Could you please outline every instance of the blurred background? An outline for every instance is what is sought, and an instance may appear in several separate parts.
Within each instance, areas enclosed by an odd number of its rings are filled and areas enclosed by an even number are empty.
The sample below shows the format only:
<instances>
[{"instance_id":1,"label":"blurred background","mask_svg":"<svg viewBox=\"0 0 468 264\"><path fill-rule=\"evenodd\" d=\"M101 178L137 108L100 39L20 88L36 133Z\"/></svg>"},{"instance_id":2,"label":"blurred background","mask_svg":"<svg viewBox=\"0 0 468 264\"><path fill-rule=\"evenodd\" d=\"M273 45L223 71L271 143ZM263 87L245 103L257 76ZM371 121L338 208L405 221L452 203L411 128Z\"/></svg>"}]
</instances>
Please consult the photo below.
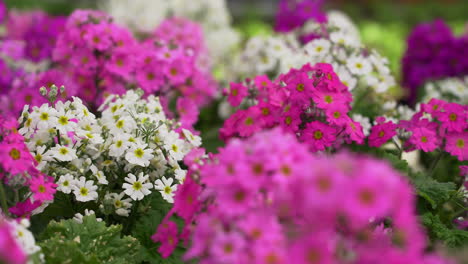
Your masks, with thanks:
<instances>
[{"instance_id":1,"label":"blurred background","mask_svg":"<svg viewBox=\"0 0 468 264\"><path fill-rule=\"evenodd\" d=\"M457 34L467 30L466 22L468 18L468 0L346 0L326 0L326 10L340 10L349 15L359 28L363 42L376 49L383 55L390 59L392 69L398 78L400 71L400 60L405 49L405 38L413 26L421 22L442 18L448 23ZM277 6L279 0L227 0L233 18L234 26L248 36L267 33L271 31ZM51 14L68 14L78 8L96 8L100 0L4 0L8 8L27 9L41 9Z\"/></svg>"}]
</instances>

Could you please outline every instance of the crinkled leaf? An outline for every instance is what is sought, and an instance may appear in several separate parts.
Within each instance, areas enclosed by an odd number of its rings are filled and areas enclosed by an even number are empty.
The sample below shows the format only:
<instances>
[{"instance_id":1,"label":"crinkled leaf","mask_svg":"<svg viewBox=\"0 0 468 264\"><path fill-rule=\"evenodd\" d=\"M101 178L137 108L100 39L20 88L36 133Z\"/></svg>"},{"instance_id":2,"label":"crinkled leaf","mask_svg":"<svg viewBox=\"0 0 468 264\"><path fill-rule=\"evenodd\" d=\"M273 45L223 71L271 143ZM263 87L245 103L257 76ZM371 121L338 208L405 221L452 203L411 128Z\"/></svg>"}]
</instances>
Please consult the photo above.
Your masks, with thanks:
<instances>
[{"instance_id":1,"label":"crinkled leaf","mask_svg":"<svg viewBox=\"0 0 468 264\"><path fill-rule=\"evenodd\" d=\"M97 222L95 215L83 217L83 223L81 224L72 219L57 222L53 221L48 225L41 238L40 246L42 247L47 263L110 263L117 264L122 263L140 263L139 255L141 247L137 239L129 236L121 237L122 226L117 225L106 226L105 222Z\"/></svg>"},{"instance_id":2,"label":"crinkled leaf","mask_svg":"<svg viewBox=\"0 0 468 264\"><path fill-rule=\"evenodd\" d=\"M446 245L450 247L454 247L467 246L468 244L468 231L463 230L455 228L450 228L443 224L439 217L430 213L425 213L427 214L422 215L421 219L424 225L425 225L432 240L439 240L443 241Z\"/></svg>"},{"instance_id":3,"label":"crinkled leaf","mask_svg":"<svg viewBox=\"0 0 468 264\"><path fill-rule=\"evenodd\" d=\"M416 189L418 195L423 198L430 203L431 207L434 209L446 202L450 200L456 193L456 185L451 182L439 182L429 177L422 174L417 174L412 177L413 183Z\"/></svg>"}]
</instances>

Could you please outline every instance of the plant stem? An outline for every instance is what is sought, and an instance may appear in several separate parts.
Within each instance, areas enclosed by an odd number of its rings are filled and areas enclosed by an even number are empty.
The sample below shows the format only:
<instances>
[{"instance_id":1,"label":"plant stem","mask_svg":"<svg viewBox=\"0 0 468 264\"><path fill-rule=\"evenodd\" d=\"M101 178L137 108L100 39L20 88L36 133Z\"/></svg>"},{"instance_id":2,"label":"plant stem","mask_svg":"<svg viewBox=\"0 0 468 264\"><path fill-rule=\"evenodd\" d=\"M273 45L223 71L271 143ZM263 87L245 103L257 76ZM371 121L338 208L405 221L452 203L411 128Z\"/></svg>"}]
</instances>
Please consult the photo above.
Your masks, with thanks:
<instances>
[{"instance_id":1,"label":"plant stem","mask_svg":"<svg viewBox=\"0 0 468 264\"><path fill-rule=\"evenodd\" d=\"M57 136L58 144L61 145L60 133L58 129L57 131Z\"/></svg>"},{"instance_id":2,"label":"plant stem","mask_svg":"<svg viewBox=\"0 0 468 264\"><path fill-rule=\"evenodd\" d=\"M392 141L397 148L399 152L398 155L398 156L401 161L402 157L402 153L403 151L402 149L395 140L395 139L392 138Z\"/></svg>"},{"instance_id":3,"label":"plant stem","mask_svg":"<svg viewBox=\"0 0 468 264\"><path fill-rule=\"evenodd\" d=\"M0 182L0 201L2 210L4 214L4 215L9 216L8 206L7 204L6 195L4 189L3 184L4 183Z\"/></svg>"},{"instance_id":4,"label":"plant stem","mask_svg":"<svg viewBox=\"0 0 468 264\"><path fill-rule=\"evenodd\" d=\"M444 152L442 151L441 150L434 160L432 164L430 170L430 174L428 175L432 178L435 172L436 167L438 163L442 157L442 156Z\"/></svg>"}]
</instances>

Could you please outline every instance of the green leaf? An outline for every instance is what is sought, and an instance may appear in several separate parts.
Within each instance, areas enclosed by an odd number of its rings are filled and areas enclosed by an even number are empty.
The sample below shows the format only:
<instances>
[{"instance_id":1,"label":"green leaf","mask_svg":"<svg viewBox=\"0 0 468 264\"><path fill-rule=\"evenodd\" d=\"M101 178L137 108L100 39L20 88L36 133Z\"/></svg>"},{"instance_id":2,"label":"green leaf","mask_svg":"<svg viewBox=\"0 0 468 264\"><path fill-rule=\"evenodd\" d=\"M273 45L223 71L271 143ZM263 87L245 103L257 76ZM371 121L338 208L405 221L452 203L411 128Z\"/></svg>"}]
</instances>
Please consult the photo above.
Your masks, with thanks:
<instances>
[{"instance_id":1,"label":"green leaf","mask_svg":"<svg viewBox=\"0 0 468 264\"><path fill-rule=\"evenodd\" d=\"M450 247L454 247L467 246L468 244L468 232L460 229L454 228L450 228L443 224L439 217L430 213L427 213L423 215L422 214L421 219L424 225L425 225L432 240L439 240L443 241L446 245Z\"/></svg>"},{"instance_id":2,"label":"green leaf","mask_svg":"<svg viewBox=\"0 0 468 264\"><path fill-rule=\"evenodd\" d=\"M122 228L120 225L111 225L108 228L104 222L97 222L95 215L83 217L83 223L81 224L72 219L67 220L63 220L59 222L53 221L49 224L41 236L41 241L39 244L42 248L47 263L110 263L114 264L135 263L140 263L140 254L141 247L137 239L129 236L120 237Z\"/></svg>"},{"instance_id":3,"label":"green leaf","mask_svg":"<svg viewBox=\"0 0 468 264\"><path fill-rule=\"evenodd\" d=\"M157 228L172 207L172 204L167 203L162 197L159 192L154 192L148 197L150 202L145 210L145 214L139 218L132 233L133 236L139 240L143 248L142 251L142 257L144 261L154 264L176 264L183 263L182 256L186 250L179 245L169 258L165 259L158 253L159 244L155 243L151 240L151 236L155 233ZM181 220L177 218L176 222L180 222Z\"/></svg>"},{"instance_id":4,"label":"green leaf","mask_svg":"<svg viewBox=\"0 0 468 264\"><path fill-rule=\"evenodd\" d=\"M448 201L457 193L455 184L451 182L439 182L431 178L420 173L413 175L412 181L416 189L418 195L426 200L431 205L432 209L436 209L443 204Z\"/></svg>"}]
</instances>

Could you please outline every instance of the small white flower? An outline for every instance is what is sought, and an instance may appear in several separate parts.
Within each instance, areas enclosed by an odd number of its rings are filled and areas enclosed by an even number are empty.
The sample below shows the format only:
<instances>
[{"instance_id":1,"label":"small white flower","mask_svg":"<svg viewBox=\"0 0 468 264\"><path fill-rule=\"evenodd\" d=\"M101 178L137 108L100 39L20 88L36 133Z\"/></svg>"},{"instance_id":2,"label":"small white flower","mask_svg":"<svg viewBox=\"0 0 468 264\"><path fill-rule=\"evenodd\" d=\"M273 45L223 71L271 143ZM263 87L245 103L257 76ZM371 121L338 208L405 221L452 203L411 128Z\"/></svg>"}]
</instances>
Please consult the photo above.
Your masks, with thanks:
<instances>
[{"instance_id":1,"label":"small white flower","mask_svg":"<svg viewBox=\"0 0 468 264\"><path fill-rule=\"evenodd\" d=\"M67 173L67 174L61 176L58 181L57 183L58 185L57 190L67 194L71 193L72 190L75 183L75 179L72 175Z\"/></svg>"},{"instance_id":2,"label":"small white flower","mask_svg":"<svg viewBox=\"0 0 468 264\"><path fill-rule=\"evenodd\" d=\"M98 194L96 191L98 187L96 186L92 180L90 180L86 181L86 178L82 176L78 181L75 181L75 184L73 188L73 191L76 197L76 200L81 202L85 202L95 200L98 198Z\"/></svg>"},{"instance_id":3,"label":"small white flower","mask_svg":"<svg viewBox=\"0 0 468 264\"><path fill-rule=\"evenodd\" d=\"M109 155L113 157L119 157L123 155L123 154L128 148L131 145L129 141L130 135L126 134L119 134L114 137L112 141L113 143L109 148Z\"/></svg>"},{"instance_id":4,"label":"small white flower","mask_svg":"<svg viewBox=\"0 0 468 264\"><path fill-rule=\"evenodd\" d=\"M170 185L174 182L172 178L167 179L163 176L161 181L161 179L156 180L155 183L155 189L160 191L160 192L162 196L167 202L171 203L175 202L173 198L175 194L173 192L177 190L177 186L176 184L172 186Z\"/></svg>"},{"instance_id":5,"label":"small white flower","mask_svg":"<svg viewBox=\"0 0 468 264\"><path fill-rule=\"evenodd\" d=\"M186 140L192 145L196 147L199 147L201 144L201 137L197 136L192 134L192 132L186 129L182 129L183 135Z\"/></svg>"},{"instance_id":6,"label":"small white flower","mask_svg":"<svg viewBox=\"0 0 468 264\"><path fill-rule=\"evenodd\" d=\"M332 32L330 35L330 39L331 41L340 45L346 46L350 46L354 47L358 45L359 44L358 40L343 32Z\"/></svg>"},{"instance_id":7,"label":"small white flower","mask_svg":"<svg viewBox=\"0 0 468 264\"><path fill-rule=\"evenodd\" d=\"M82 224L83 222L83 217L86 216L95 215L95 212L92 210L85 209L84 214L85 214L84 216L80 213L76 213L72 220L74 220L79 223ZM100 218L96 218L97 223L98 222L102 222L102 219Z\"/></svg>"},{"instance_id":8,"label":"small white flower","mask_svg":"<svg viewBox=\"0 0 468 264\"><path fill-rule=\"evenodd\" d=\"M144 167L147 167L150 163L150 161L154 156L151 149L146 149L147 145L145 144L137 144L133 146L126 152L125 158L128 162L132 164L137 165Z\"/></svg>"},{"instance_id":9,"label":"small white flower","mask_svg":"<svg viewBox=\"0 0 468 264\"><path fill-rule=\"evenodd\" d=\"M72 160L77 158L76 151L75 149L64 146L58 145L57 143L57 145L49 150L48 153L51 157L55 158L60 161L72 161Z\"/></svg>"},{"instance_id":10,"label":"small white flower","mask_svg":"<svg viewBox=\"0 0 468 264\"><path fill-rule=\"evenodd\" d=\"M57 111L53 108L49 108L48 104L44 104L39 108L35 107L34 106L33 111L31 114L31 118L33 119L33 123L37 128L41 130L43 129L47 129L51 128L55 126L57 122L57 118L56 115Z\"/></svg>"},{"instance_id":11,"label":"small white flower","mask_svg":"<svg viewBox=\"0 0 468 264\"><path fill-rule=\"evenodd\" d=\"M174 158L176 160L182 160L185 154L184 151L183 147L184 145L184 141L180 139L178 134L172 131L165 135L164 142L164 148L169 152L170 156Z\"/></svg>"},{"instance_id":12,"label":"small white flower","mask_svg":"<svg viewBox=\"0 0 468 264\"><path fill-rule=\"evenodd\" d=\"M91 164L90 169L95 177L97 178L99 184L107 185L108 183L107 179L103 172L97 169L98 168L94 165L92 165Z\"/></svg>"},{"instance_id":13,"label":"small white flower","mask_svg":"<svg viewBox=\"0 0 468 264\"><path fill-rule=\"evenodd\" d=\"M359 114L353 114L352 117L353 120L360 123L362 127L364 135L367 136L370 134L370 130L372 126L368 117L363 116Z\"/></svg>"},{"instance_id":14,"label":"small white flower","mask_svg":"<svg viewBox=\"0 0 468 264\"><path fill-rule=\"evenodd\" d=\"M328 54L331 46L329 41L325 39L315 39L306 44L304 48L307 53L311 56L320 57L322 57Z\"/></svg>"},{"instance_id":15,"label":"small white flower","mask_svg":"<svg viewBox=\"0 0 468 264\"><path fill-rule=\"evenodd\" d=\"M14 231L14 237L15 239L21 247L25 254L30 255L34 254L40 250L40 247L36 245L35 239L32 233L27 229L30 225L29 220L23 218L19 224L15 221L8 222L12 227Z\"/></svg>"},{"instance_id":16,"label":"small white flower","mask_svg":"<svg viewBox=\"0 0 468 264\"><path fill-rule=\"evenodd\" d=\"M66 112L63 110L61 110L56 113L57 117L56 129L60 131L62 133L66 133L69 131L73 131L74 129L77 125L75 122L71 121L70 120L74 118L74 117L71 112Z\"/></svg>"},{"instance_id":17,"label":"small white flower","mask_svg":"<svg viewBox=\"0 0 468 264\"><path fill-rule=\"evenodd\" d=\"M128 175L125 179L126 183L123 184L124 193L131 197L134 200L142 200L145 196L150 194L151 192L149 189L153 187L152 183L145 182L148 180L149 176L143 174L145 173L141 172L140 173L137 180L136 176L130 173Z\"/></svg>"},{"instance_id":18,"label":"small white flower","mask_svg":"<svg viewBox=\"0 0 468 264\"><path fill-rule=\"evenodd\" d=\"M110 199L112 202L116 211L115 211L117 215L128 217L129 215L130 209L132 205L131 203L131 199L129 198L123 199L125 193L123 192L119 194L113 193L106 195L106 199Z\"/></svg>"},{"instance_id":19,"label":"small white flower","mask_svg":"<svg viewBox=\"0 0 468 264\"><path fill-rule=\"evenodd\" d=\"M175 174L175 178L180 182L178 183L183 183L183 181L184 181L186 177L187 171L179 168L177 168L174 172Z\"/></svg>"},{"instance_id":20,"label":"small white flower","mask_svg":"<svg viewBox=\"0 0 468 264\"><path fill-rule=\"evenodd\" d=\"M46 146L38 146L36 149L35 153L33 152L31 152L31 153L38 164L36 167L38 170L42 170L45 166L47 163L47 161L50 161L50 157L46 152L45 154Z\"/></svg>"},{"instance_id":21,"label":"small white flower","mask_svg":"<svg viewBox=\"0 0 468 264\"><path fill-rule=\"evenodd\" d=\"M361 56L354 56L349 58L346 64L349 70L352 74L361 75L365 75L371 72L372 70L372 66L368 60Z\"/></svg>"}]
</instances>

